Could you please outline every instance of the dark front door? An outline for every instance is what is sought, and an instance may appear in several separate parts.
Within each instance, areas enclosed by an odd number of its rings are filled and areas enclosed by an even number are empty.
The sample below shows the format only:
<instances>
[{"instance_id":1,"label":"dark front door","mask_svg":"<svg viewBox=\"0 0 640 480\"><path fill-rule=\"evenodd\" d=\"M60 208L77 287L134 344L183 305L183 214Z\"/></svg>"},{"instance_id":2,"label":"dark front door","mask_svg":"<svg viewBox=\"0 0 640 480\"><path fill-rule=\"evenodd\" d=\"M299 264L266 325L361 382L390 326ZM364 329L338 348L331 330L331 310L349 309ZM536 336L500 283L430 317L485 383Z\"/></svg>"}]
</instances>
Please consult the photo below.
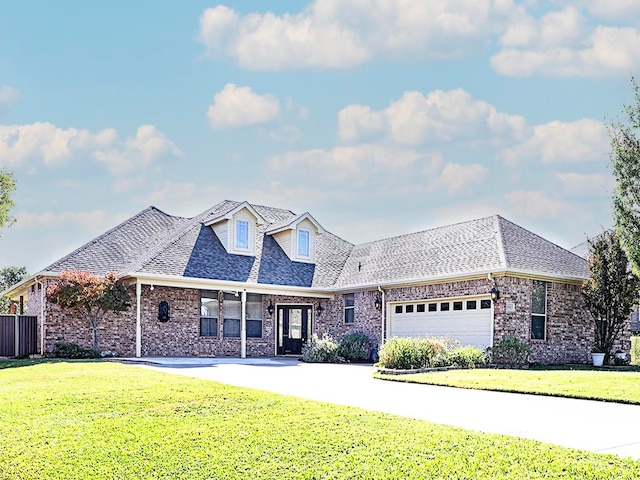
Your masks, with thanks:
<instances>
[{"instance_id":1,"label":"dark front door","mask_svg":"<svg viewBox=\"0 0 640 480\"><path fill-rule=\"evenodd\" d=\"M278 330L277 353L282 355L285 354L301 354L303 344L305 343L311 330L311 306L278 306L277 310L278 326Z\"/></svg>"}]
</instances>

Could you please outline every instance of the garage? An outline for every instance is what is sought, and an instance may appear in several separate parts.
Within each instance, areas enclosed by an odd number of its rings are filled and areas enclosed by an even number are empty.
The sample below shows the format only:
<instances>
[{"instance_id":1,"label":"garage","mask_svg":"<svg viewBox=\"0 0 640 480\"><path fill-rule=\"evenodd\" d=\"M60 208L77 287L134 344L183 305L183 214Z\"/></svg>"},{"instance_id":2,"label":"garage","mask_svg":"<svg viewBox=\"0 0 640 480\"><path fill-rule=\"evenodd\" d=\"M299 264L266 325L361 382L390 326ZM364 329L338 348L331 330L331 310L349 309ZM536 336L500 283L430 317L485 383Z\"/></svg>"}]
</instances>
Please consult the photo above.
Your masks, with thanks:
<instances>
[{"instance_id":1,"label":"garage","mask_svg":"<svg viewBox=\"0 0 640 480\"><path fill-rule=\"evenodd\" d=\"M491 298L479 297L466 297L450 299L426 300L413 302L389 303L389 337L449 337L459 341L461 345L471 345L484 348L492 345L493 330L492 326L493 312Z\"/></svg>"}]
</instances>

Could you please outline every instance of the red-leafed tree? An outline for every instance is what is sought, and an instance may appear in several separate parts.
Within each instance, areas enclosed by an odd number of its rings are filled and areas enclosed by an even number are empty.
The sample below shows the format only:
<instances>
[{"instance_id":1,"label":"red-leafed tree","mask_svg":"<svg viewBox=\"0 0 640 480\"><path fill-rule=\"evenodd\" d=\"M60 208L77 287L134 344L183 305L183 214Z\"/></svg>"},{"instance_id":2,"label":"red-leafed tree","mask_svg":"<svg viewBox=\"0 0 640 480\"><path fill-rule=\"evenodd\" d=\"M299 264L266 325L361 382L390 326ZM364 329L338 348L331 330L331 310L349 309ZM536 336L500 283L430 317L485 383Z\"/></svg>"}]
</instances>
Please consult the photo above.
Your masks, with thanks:
<instances>
[{"instance_id":1,"label":"red-leafed tree","mask_svg":"<svg viewBox=\"0 0 640 480\"><path fill-rule=\"evenodd\" d=\"M122 282L118 280L117 275L113 272L109 272L103 277L98 276L91 273L82 271L67 270L61 273L60 277L52 282L47 289L47 299L52 302L64 308L68 308L86 316L92 331L92 348L98 352L98 328L106 313L110 312L117 313L128 310L131 305L131 298Z\"/></svg>"}]
</instances>

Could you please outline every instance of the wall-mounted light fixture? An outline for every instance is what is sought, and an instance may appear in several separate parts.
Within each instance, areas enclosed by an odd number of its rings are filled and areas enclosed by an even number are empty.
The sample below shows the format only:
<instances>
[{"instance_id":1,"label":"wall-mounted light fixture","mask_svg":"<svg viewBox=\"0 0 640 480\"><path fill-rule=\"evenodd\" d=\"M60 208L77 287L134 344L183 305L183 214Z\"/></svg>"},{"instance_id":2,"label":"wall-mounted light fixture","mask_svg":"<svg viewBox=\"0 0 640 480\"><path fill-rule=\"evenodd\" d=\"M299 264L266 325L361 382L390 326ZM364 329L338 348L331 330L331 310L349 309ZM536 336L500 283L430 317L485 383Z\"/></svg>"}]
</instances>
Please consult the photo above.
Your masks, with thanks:
<instances>
[{"instance_id":1,"label":"wall-mounted light fixture","mask_svg":"<svg viewBox=\"0 0 640 480\"><path fill-rule=\"evenodd\" d=\"M324 310L324 309L320 303L316 309L317 314L320 315L321 315Z\"/></svg>"},{"instance_id":2,"label":"wall-mounted light fixture","mask_svg":"<svg viewBox=\"0 0 640 480\"><path fill-rule=\"evenodd\" d=\"M376 310L381 310L382 305L382 301L379 293L377 293L375 298L374 305Z\"/></svg>"},{"instance_id":3,"label":"wall-mounted light fixture","mask_svg":"<svg viewBox=\"0 0 640 480\"><path fill-rule=\"evenodd\" d=\"M163 323L168 322L170 317L169 310L169 303L164 300L159 303L158 312L158 320Z\"/></svg>"},{"instance_id":4,"label":"wall-mounted light fixture","mask_svg":"<svg viewBox=\"0 0 640 480\"><path fill-rule=\"evenodd\" d=\"M500 291L499 291L496 283L494 282L492 287L490 291L491 299L494 303L500 298Z\"/></svg>"},{"instance_id":5,"label":"wall-mounted light fixture","mask_svg":"<svg viewBox=\"0 0 640 480\"><path fill-rule=\"evenodd\" d=\"M267 313L268 311L269 316L272 316L274 311L274 306L271 300L270 300L269 304L267 308Z\"/></svg>"}]
</instances>

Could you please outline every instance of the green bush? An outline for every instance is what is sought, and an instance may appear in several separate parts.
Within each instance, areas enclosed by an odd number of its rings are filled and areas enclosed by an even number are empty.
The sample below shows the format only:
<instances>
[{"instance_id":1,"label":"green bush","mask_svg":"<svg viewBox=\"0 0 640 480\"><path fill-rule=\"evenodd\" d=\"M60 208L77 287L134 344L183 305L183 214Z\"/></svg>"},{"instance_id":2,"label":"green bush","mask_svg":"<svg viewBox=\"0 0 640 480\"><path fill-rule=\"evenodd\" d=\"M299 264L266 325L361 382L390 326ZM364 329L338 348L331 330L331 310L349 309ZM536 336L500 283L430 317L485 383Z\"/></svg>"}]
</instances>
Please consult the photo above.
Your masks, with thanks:
<instances>
[{"instance_id":1,"label":"green bush","mask_svg":"<svg viewBox=\"0 0 640 480\"><path fill-rule=\"evenodd\" d=\"M487 356L485 351L477 347L471 346L466 346L462 347L458 347L448 352L447 359L449 365L456 366L463 368L473 368L486 365L487 361Z\"/></svg>"},{"instance_id":2,"label":"green bush","mask_svg":"<svg viewBox=\"0 0 640 480\"><path fill-rule=\"evenodd\" d=\"M515 336L507 336L491 348L488 351L492 362L496 364L514 367L520 367L528 364L533 354L531 349L526 342Z\"/></svg>"},{"instance_id":3,"label":"green bush","mask_svg":"<svg viewBox=\"0 0 640 480\"><path fill-rule=\"evenodd\" d=\"M631 337L631 363L634 365L640 365L640 335L635 335Z\"/></svg>"},{"instance_id":4,"label":"green bush","mask_svg":"<svg viewBox=\"0 0 640 480\"><path fill-rule=\"evenodd\" d=\"M83 347L77 344L69 342L61 342L55 344L53 351L53 356L57 358L76 359L85 359L100 358L100 353L95 350Z\"/></svg>"},{"instance_id":5,"label":"green bush","mask_svg":"<svg viewBox=\"0 0 640 480\"><path fill-rule=\"evenodd\" d=\"M339 339L338 346L337 355L347 360L364 360L368 359L369 355L370 340L368 336L362 332L356 331L344 335Z\"/></svg>"},{"instance_id":6,"label":"green bush","mask_svg":"<svg viewBox=\"0 0 640 480\"><path fill-rule=\"evenodd\" d=\"M324 335L322 339L319 339L317 335L314 333L307 343L302 347L302 360L311 363L327 363L336 362L338 359L338 345L330 335Z\"/></svg>"},{"instance_id":7,"label":"green bush","mask_svg":"<svg viewBox=\"0 0 640 480\"><path fill-rule=\"evenodd\" d=\"M445 348L443 342L433 338L413 338L393 337L385 343L379 353L379 365L384 368L397 369L416 369L436 366L436 357L444 352Z\"/></svg>"}]
</instances>

